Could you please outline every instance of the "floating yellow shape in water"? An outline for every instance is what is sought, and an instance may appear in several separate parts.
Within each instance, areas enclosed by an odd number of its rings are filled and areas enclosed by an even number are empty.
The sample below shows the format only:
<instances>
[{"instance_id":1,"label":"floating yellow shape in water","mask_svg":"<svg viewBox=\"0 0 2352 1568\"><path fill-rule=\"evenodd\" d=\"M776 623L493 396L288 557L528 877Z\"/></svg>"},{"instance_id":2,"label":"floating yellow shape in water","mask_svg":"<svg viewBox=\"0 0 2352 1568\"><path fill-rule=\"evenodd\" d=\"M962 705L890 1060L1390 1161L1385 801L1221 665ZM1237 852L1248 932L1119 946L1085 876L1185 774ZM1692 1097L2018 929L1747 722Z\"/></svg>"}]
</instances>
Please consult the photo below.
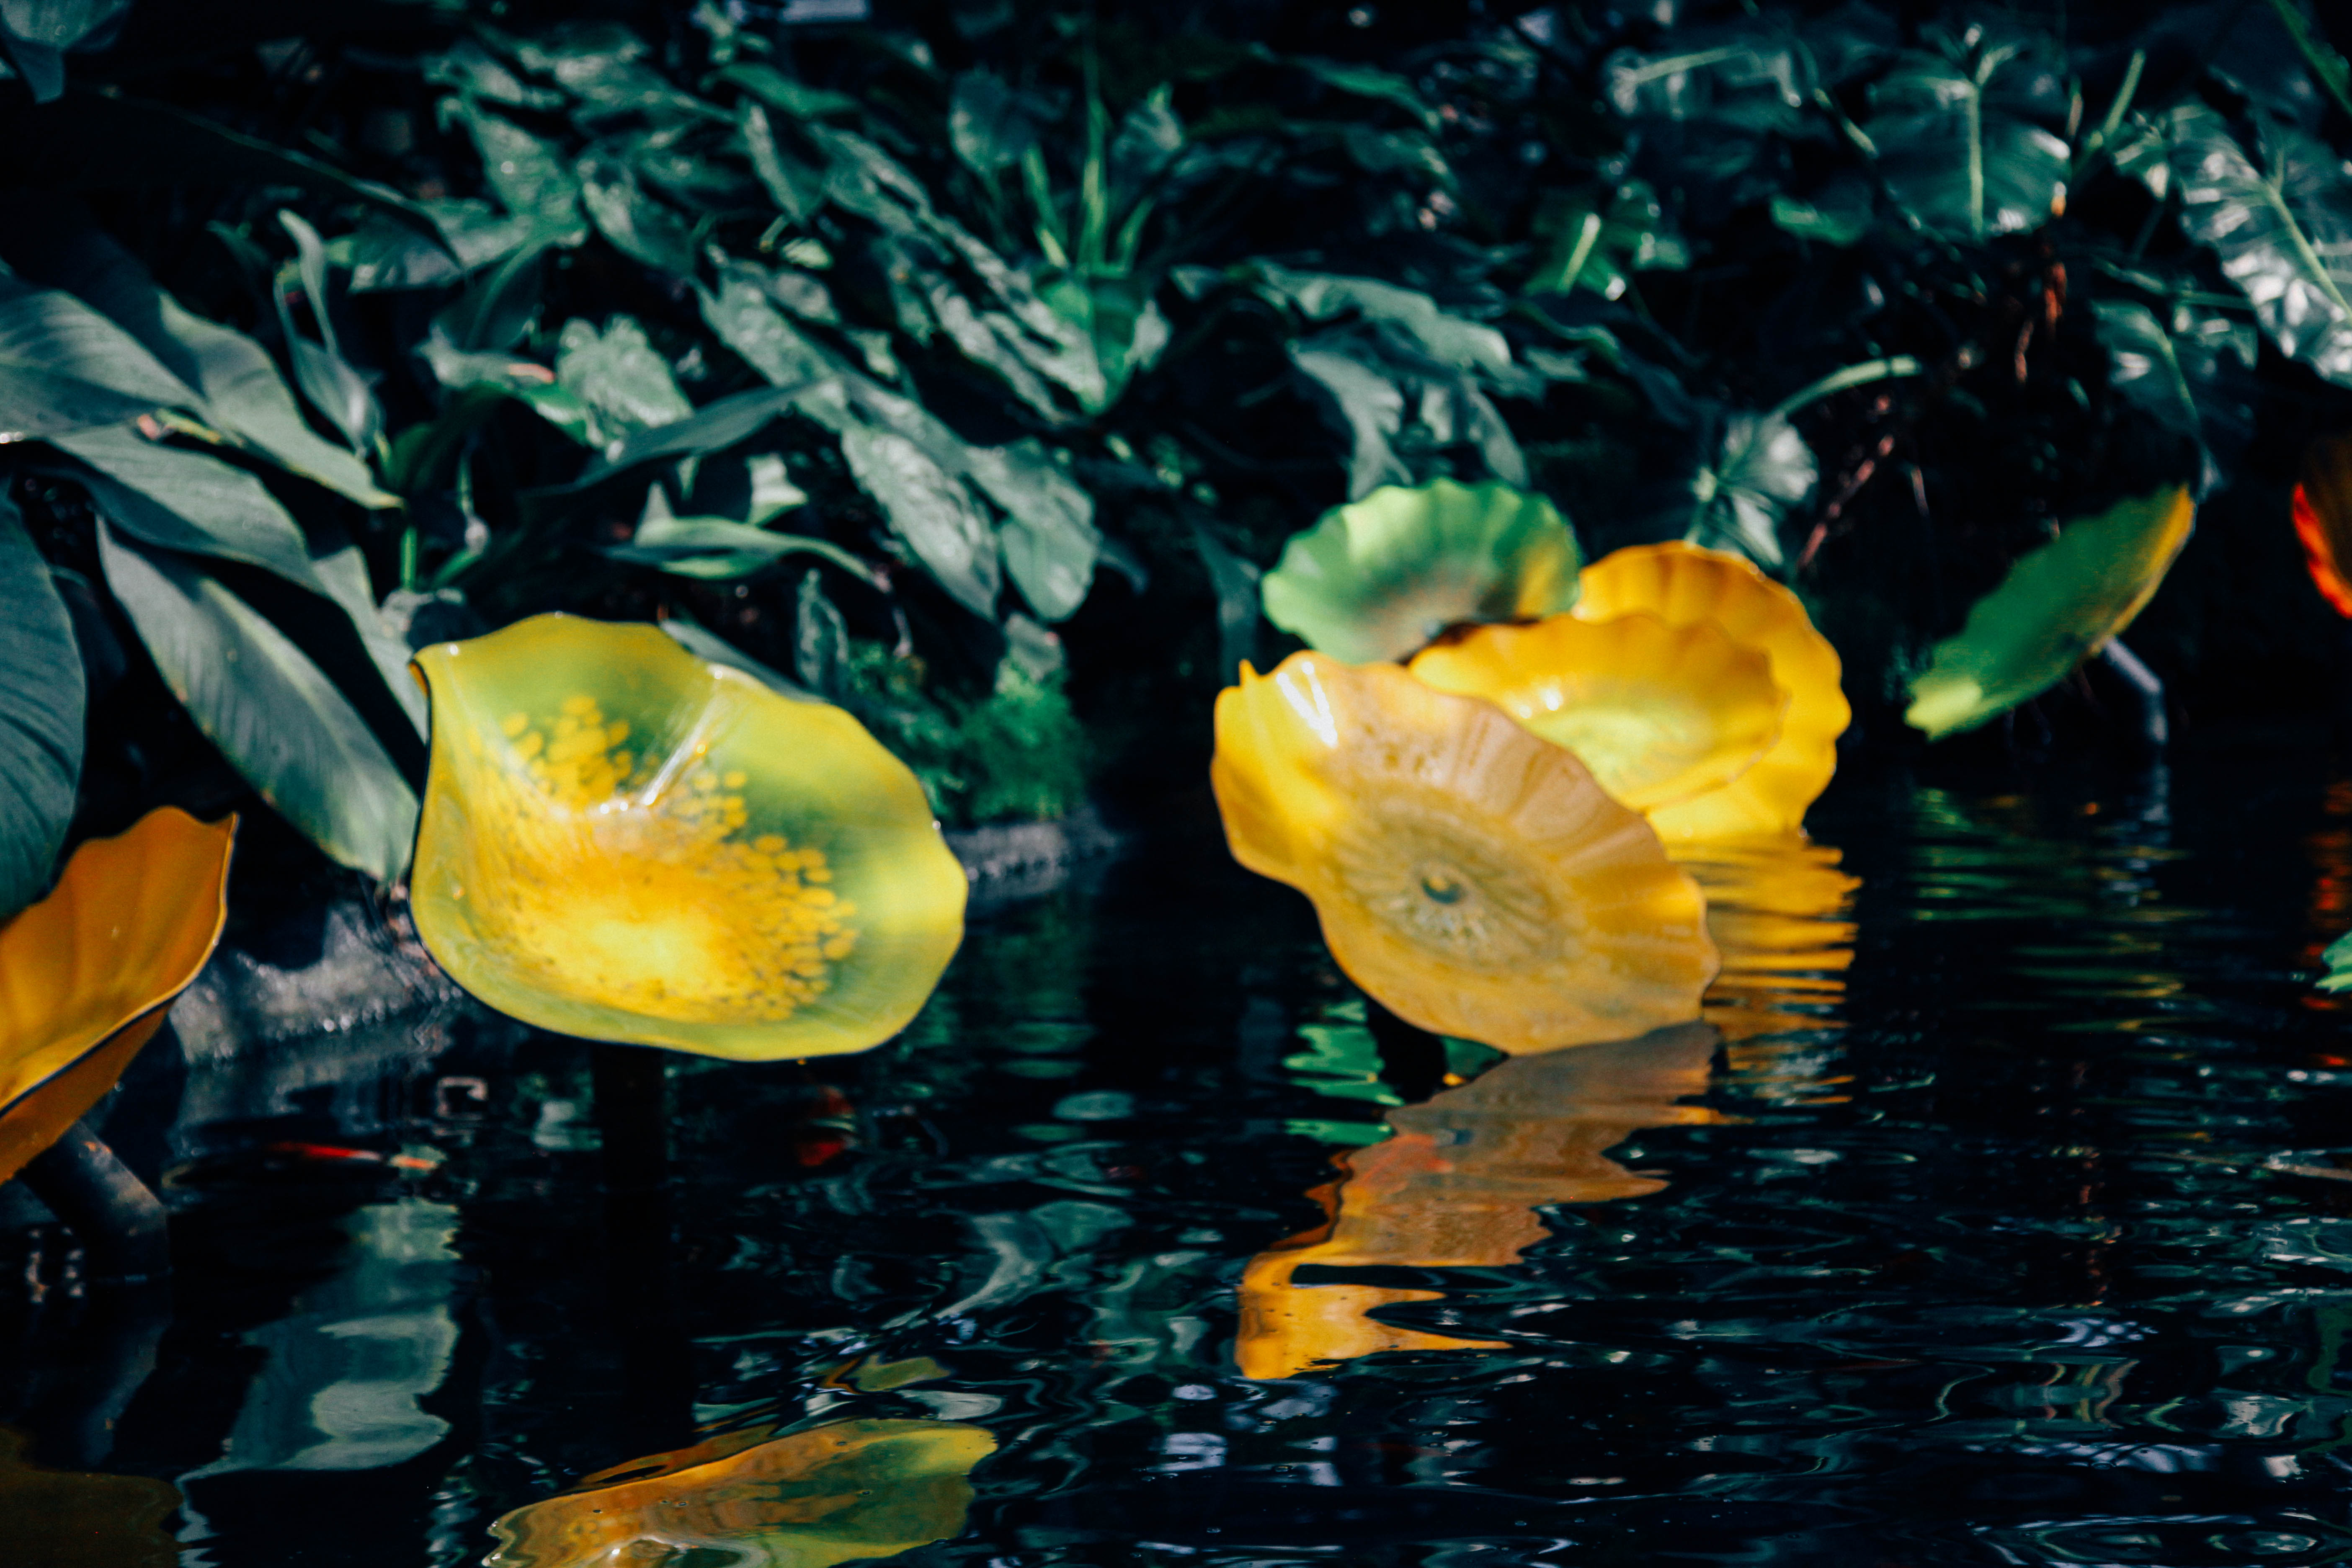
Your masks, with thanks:
<instances>
[{"instance_id":1,"label":"floating yellow shape in water","mask_svg":"<svg viewBox=\"0 0 2352 1568\"><path fill-rule=\"evenodd\" d=\"M197 976L215 946L225 919L226 875L236 820L207 825L168 806L151 813L119 837L89 841L76 850L51 894L0 926L0 1181L7 1180L97 1103L162 1023L167 1005Z\"/></svg>"},{"instance_id":2,"label":"floating yellow shape in water","mask_svg":"<svg viewBox=\"0 0 2352 1568\"><path fill-rule=\"evenodd\" d=\"M730 1433L688 1448L636 1459L585 1479L576 1489L512 1510L490 1526L501 1545L486 1559L486 1568L612 1568L704 1560L738 1568L828 1568L845 1562L887 1558L961 1533L973 1493L968 1475L997 1446L992 1434L966 1424L913 1420L854 1419L771 1438L767 1427Z\"/></svg>"},{"instance_id":3,"label":"floating yellow shape in water","mask_svg":"<svg viewBox=\"0 0 2352 1568\"><path fill-rule=\"evenodd\" d=\"M1241 1282L1236 1360L1245 1378L1285 1378L1319 1364L1382 1352L1509 1349L1501 1342L1459 1339L1387 1324L1367 1315L1373 1307L1442 1299L1442 1292L1345 1282L1297 1286L1291 1279L1299 1267L1505 1268L1549 1234L1538 1211L1548 1205L1602 1202L1653 1194L1665 1182L1633 1174L1604 1155L1637 1128L1719 1121L1717 1112L1678 1101L1705 1090L1717 1034L1704 1026L1683 1026L1634 1038L1502 1061L1468 1084L1388 1113L1393 1137L1340 1156L1344 1180L1313 1193L1331 1215L1329 1224L1252 1258Z\"/></svg>"},{"instance_id":4,"label":"floating yellow shape in water","mask_svg":"<svg viewBox=\"0 0 2352 1568\"><path fill-rule=\"evenodd\" d=\"M658 629L545 615L471 641L430 647L416 657L433 700L432 760L413 880L419 935L455 980L500 1011L558 1032L746 1059L795 1058L869 1048L903 1027L927 998L960 941L966 882L912 773L839 708L786 699L740 674L695 659Z\"/></svg>"},{"instance_id":5,"label":"floating yellow shape in water","mask_svg":"<svg viewBox=\"0 0 2352 1568\"><path fill-rule=\"evenodd\" d=\"M1979 725L2050 689L2082 659L2125 629L2152 596L2192 531L2195 507L2186 488L2174 487L2120 502L2100 515L2067 522L2055 539L2017 558L1999 586L1971 606L1960 635L1936 645L1929 668L1913 679L1906 721L1935 739Z\"/></svg>"},{"instance_id":6,"label":"floating yellow shape in water","mask_svg":"<svg viewBox=\"0 0 2352 1568\"><path fill-rule=\"evenodd\" d=\"M1612 1039L1696 1016L1698 994L1716 966L1696 886L1671 864L1643 818L1610 798L1576 757L1531 735L1494 705L1434 690L1395 666L1352 667L1303 651L1264 678L1244 665L1241 684L1219 696L1212 779L1232 850L1244 867L1297 888L1315 902L1326 939L1341 967L1375 999L1416 1026L1517 1052Z\"/></svg>"},{"instance_id":7,"label":"floating yellow shape in water","mask_svg":"<svg viewBox=\"0 0 2352 1568\"><path fill-rule=\"evenodd\" d=\"M1775 833L1796 828L1835 770L1835 743L1852 717L1840 686L1841 661L1795 596L1739 556L1675 542L1619 550L1584 570L1577 616L1601 623L1630 614L1654 615L1675 626L1708 624L1739 645L1766 656L1774 683L1788 695L1779 736L1753 764L1719 787L1651 811L1652 825L1669 841Z\"/></svg>"},{"instance_id":8,"label":"floating yellow shape in water","mask_svg":"<svg viewBox=\"0 0 2352 1568\"><path fill-rule=\"evenodd\" d=\"M1789 698L1772 679L1770 659L1760 649L1740 646L1709 621L1674 626L1654 616L1634 612L1598 623L1562 614L1529 626L1484 626L1419 654L1409 666L1413 676L1440 689L1494 701L1538 736L1573 752L1615 799L1644 814L1723 787L1751 767L1779 737Z\"/></svg>"}]
</instances>

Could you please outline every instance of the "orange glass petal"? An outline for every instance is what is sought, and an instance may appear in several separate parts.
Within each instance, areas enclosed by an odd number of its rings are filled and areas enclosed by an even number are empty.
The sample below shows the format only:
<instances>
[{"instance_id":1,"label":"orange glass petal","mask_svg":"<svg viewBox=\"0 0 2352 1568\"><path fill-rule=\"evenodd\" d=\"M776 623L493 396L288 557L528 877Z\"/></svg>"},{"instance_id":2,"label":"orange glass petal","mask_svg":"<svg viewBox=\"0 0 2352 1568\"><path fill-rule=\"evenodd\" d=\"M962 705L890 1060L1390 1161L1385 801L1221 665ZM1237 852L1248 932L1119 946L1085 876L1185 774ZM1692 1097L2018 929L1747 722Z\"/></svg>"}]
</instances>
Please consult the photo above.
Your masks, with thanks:
<instances>
[{"instance_id":1,"label":"orange glass petal","mask_svg":"<svg viewBox=\"0 0 2352 1568\"><path fill-rule=\"evenodd\" d=\"M2352 435L2315 441L2306 450L2301 478L2293 497L2293 521L2311 577L2324 598L2341 616L2352 618Z\"/></svg>"},{"instance_id":2,"label":"orange glass petal","mask_svg":"<svg viewBox=\"0 0 2352 1568\"><path fill-rule=\"evenodd\" d=\"M1440 689L1494 701L1538 736L1573 752L1614 798L1644 814L1723 787L1749 769L1779 738L1788 700L1761 649L1741 646L1708 621L1675 626L1653 615L1633 613L1594 623L1565 613L1528 626L1488 625L1422 652L1408 667L1415 677Z\"/></svg>"},{"instance_id":3,"label":"orange glass petal","mask_svg":"<svg viewBox=\"0 0 2352 1568\"><path fill-rule=\"evenodd\" d=\"M1212 781L1233 852L1245 868L1300 889L1316 905L1325 937L1340 966L1370 994L1414 1025L1517 1053L1615 1038L1696 1016L1698 994L1716 967L1696 885L1671 864L1643 818L1610 798L1574 755L1534 737L1494 705L1438 691L1393 665L1354 667L1303 651L1264 678L1244 664L1240 685L1219 696Z\"/></svg>"},{"instance_id":4,"label":"orange glass petal","mask_svg":"<svg viewBox=\"0 0 2352 1568\"><path fill-rule=\"evenodd\" d=\"M1328 1225L1257 1256L1244 1270L1236 1359L1245 1377L1283 1379L1320 1364L1386 1351L1509 1349L1504 1342L1451 1337L1385 1324L1366 1315L1372 1307L1443 1299L1441 1292L1344 1282L1295 1285L1295 1270L1308 1264L1345 1268L1505 1268L1549 1234L1538 1212L1549 1205L1605 1202L1659 1192L1666 1182L1629 1173L1604 1153L1639 1128L1708 1123L1721 1119L1708 1108L1678 1103L1705 1090L1717 1034L1692 1024L1622 1040L1504 1060L1471 1082L1388 1114L1394 1136L1340 1157L1344 1180L1317 1193L1332 1216Z\"/></svg>"},{"instance_id":5,"label":"orange glass petal","mask_svg":"<svg viewBox=\"0 0 2352 1568\"><path fill-rule=\"evenodd\" d=\"M902 1029L927 999L961 940L967 882L914 775L842 709L783 697L746 676L698 660L656 627L542 615L480 638L425 648L416 658L432 698L431 763L412 886L416 924L428 950L458 984L503 1013L561 1033L742 1059L790 1058L866 1049Z\"/></svg>"},{"instance_id":6,"label":"orange glass petal","mask_svg":"<svg viewBox=\"0 0 2352 1568\"><path fill-rule=\"evenodd\" d=\"M512 1510L489 1527L499 1543L484 1568L601 1568L695 1561L762 1568L828 1568L845 1562L887 1558L961 1533L973 1495L968 1474L996 1445L993 1436L975 1426L937 1421L854 1418L772 1438L770 1427L739 1430L684 1449L636 1459L586 1478L576 1489Z\"/></svg>"},{"instance_id":7,"label":"orange glass petal","mask_svg":"<svg viewBox=\"0 0 2352 1568\"><path fill-rule=\"evenodd\" d=\"M196 976L213 952L226 917L226 881L236 820L207 825L168 806L151 813L121 837L87 842L74 852L52 893L0 926L0 1181L12 1176L102 1098L163 1020L164 1009Z\"/></svg>"},{"instance_id":8,"label":"orange glass petal","mask_svg":"<svg viewBox=\"0 0 2352 1568\"><path fill-rule=\"evenodd\" d=\"M1841 662L1795 595L1741 557L1678 542L1622 549L1584 569L1576 616L1601 622L1627 614L1649 614L1675 626L1709 623L1738 643L1765 654L1775 682L1789 694L1780 735L1755 764L1721 787L1652 812L1652 825L1669 841L1793 830L1834 773L1836 742L1852 715L1840 686Z\"/></svg>"}]
</instances>

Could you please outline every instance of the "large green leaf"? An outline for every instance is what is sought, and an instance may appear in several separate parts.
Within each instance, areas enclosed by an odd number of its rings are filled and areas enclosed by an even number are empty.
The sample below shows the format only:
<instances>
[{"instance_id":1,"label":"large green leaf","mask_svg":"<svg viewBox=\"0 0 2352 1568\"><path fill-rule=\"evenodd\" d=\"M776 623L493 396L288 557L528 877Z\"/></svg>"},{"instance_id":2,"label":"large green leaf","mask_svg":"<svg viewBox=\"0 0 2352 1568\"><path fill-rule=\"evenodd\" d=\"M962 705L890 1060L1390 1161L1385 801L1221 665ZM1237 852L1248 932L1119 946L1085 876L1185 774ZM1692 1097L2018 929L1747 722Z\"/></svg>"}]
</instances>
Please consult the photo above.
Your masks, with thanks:
<instances>
[{"instance_id":1,"label":"large green leaf","mask_svg":"<svg viewBox=\"0 0 2352 1568\"><path fill-rule=\"evenodd\" d=\"M565 323L559 337L555 375L561 385L596 410L605 439L616 439L691 416L694 408L678 389L667 362L653 346L641 325L631 316L616 315L609 319L602 333L589 321L576 319Z\"/></svg>"},{"instance_id":2,"label":"large green leaf","mask_svg":"<svg viewBox=\"0 0 2352 1568\"><path fill-rule=\"evenodd\" d=\"M1930 29L1935 49L1908 52L1871 89L1868 130L1882 174L1899 205L1920 225L1952 238L1979 243L1991 235L2039 227L2062 205L2070 170L2070 148L2045 125L2066 121L2069 102L2065 82L2029 38L1990 23L1971 26L1958 37Z\"/></svg>"},{"instance_id":3,"label":"large green leaf","mask_svg":"<svg viewBox=\"0 0 2352 1568\"><path fill-rule=\"evenodd\" d=\"M2127 301L2095 300L2092 304L2098 334L2110 354L2109 385L2167 427L2195 437L2199 432L2199 412L2168 331L2146 305Z\"/></svg>"},{"instance_id":4,"label":"large green leaf","mask_svg":"<svg viewBox=\"0 0 2352 1568\"><path fill-rule=\"evenodd\" d=\"M103 515L121 531L153 547L255 565L341 606L394 698L422 731L425 702L406 670L407 648L382 629L363 566L352 570L355 551L333 572L314 558L299 526L253 476L218 458L147 440L129 426L114 426L52 437L52 442L93 470L77 475Z\"/></svg>"},{"instance_id":5,"label":"large green leaf","mask_svg":"<svg viewBox=\"0 0 2352 1568\"><path fill-rule=\"evenodd\" d=\"M2352 384L2352 177L2326 144L2296 129L2265 120L2262 124L2262 167L2256 168L2221 115L2200 103L2176 107L2169 118L2170 165L2179 181L2182 223L2193 238L2214 247L2225 274L2246 294L2263 327L2283 353L2341 384Z\"/></svg>"},{"instance_id":6,"label":"large green leaf","mask_svg":"<svg viewBox=\"0 0 2352 1568\"><path fill-rule=\"evenodd\" d=\"M976 614L992 620L1002 582L996 537L968 489L912 440L894 431L854 426L842 433L842 452L858 483L881 505L894 530L948 593Z\"/></svg>"},{"instance_id":7,"label":"large green leaf","mask_svg":"<svg viewBox=\"0 0 2352 1568\"><path fill-rule=\"evenodd\" d=\"M0 920L5 920L46 893L54 860L74 813L84 742L85 680L68 615L12 502L0 492Z\"/></svg>"},{"instance_id":8,"label":"large green leaf","mask_svg":"<svg viewBox=\"0 0 2352 1568\"><path fill-rule=\"evenodd\" d=\"M1328 399L1328 408L1350 441L1348 493L1350 500L1360 499L1383 485L1409 483L1413 476L1392 447L1403 430L1405 411L1405 394L1388 375L1339 344L1318 346L1312 339L1289 349L1291 363Z\"/></svg>"},{"instance_id":9,"label":"large green leaf","mask_svg":"<svg viewBox=\"0 0 2352 1568\"><path fill-rule=\"evenodd\" d=\"M0 22L18 38L51 48L68 49L120 18L129 8L130 0L0 0Z\"/></svg>"},{"instance_id":10,"label":"large green leaf","mask_svg":"<svg viewBox=\"0 0 2352 1568\"><path fill-rule=\"evenodd\" d=\"M794 410L814 384L806 381L796 385L755 389L717 400L683 420L641 432L583 472L564 491L584 489L646 462L723 450L752 437L781 415Z\"/></svg>"},{"instance_id":11,"label":"large green leaf","mask_svg":"<svg viewBox=\"0 0 2352 1568\"><path fill-rule=\"evenodd\" d=\"M961 73L955 79L950 104L949 127L950 146L961 162L982 177L992 177L1016 165L1037 142L1042 126L1053 118L1053 105L1030 93L1023 92L985 67Z\"/></svg>"},{"instance_id":12,"label":"large green leaf","mask_svg":"<svg viewBox=\"0 0 2352 1568\"><path fill-rule=\"evenodd\" d=\"M0 441L47 438L64 432L116 423L165 406L194 406L200 400L194 391L127 331L68 293L34 289L14 276L0 271Z\"/></svg>"},{"instance_id":13,"label":"large green leaf","mask_svg":"<svg viewBox=\"0 0 2352 1568\"><path fill-rule=\"evenodd\" d=\"M580 212L581 184L569 161L551 143L507 120L460 99L456 111L472 137L482 163L485 179L509 213L525 219L565 246L579 244L587 235Z\"/></svg>"},{"instance_id":14,"label":"large green leaf","mask_svg":"<svg viewBox=\"0 0 2352 1568\"><path fill-rule=\"evenodd\" d=\"M323 672L268 621L186 557L131 544L101 522L98 548L108 582L169 687L209 740L268 803L331 858L383 881L396 880L407 865L418 810L415 795L365 722Z\"/></svg>"},{"instance_id":15,"label":"large green leaf","mask_svg":"<svg viewBox=\"0 0 2352 1568\"><path fill-rule=\"evenodd\" d=\"M297 242L298 257L294 270L322 341L313 342L297 331L289 299L290 278L282 272L276 284L276 301L282 331L293 357L298 380L307 399L340 431L355 452L368 450L382 427L382 415L367 380L341 353L330 310L328 261L324 243L308 222L291 211L279 212L280 223Z\"/></svg>"},{"instance_id":16,"label":"large green leaf","mask_svg":"<svg viewBox=\"0 0 2352 1568\"><path fill-rule=\"evenodd\" d=\"M129 333L173 375L201 396L196 407L209 425L283 467L372 508L395 506L396 499L374 486L363 463L311 432L269 354L249 337L190 312L159 287L138 259L79 212L35 208L26 203L10 208L23 227L8 240L8 253L27 274L75 295Z\"/></svg>"},{"instance_id":17,"label":"large green leaf","mask_svg":"<svg viewBox=\"0 0 2352 1568\"><path fill-rule=\"evenodd\" d=\"M1700 471L1692 484L1696 507L1686 539L1704 546L1737 552L1767 567L1779 567L1783 556L1779 534L1783 517L1811 495L1819 474L1811 450L1784 416L1777 413L1738 413L1727 417L1717 461Z\"/></svg>"},{"instance_id":18,"label":"large green leaf","mask_svg":"<svg viewBox=\"0 0 2352 1568\"><path fill-rule=\"evenodd\" d=\"M761 526L721 517L674 517L659 485L650 488L641 521L630 545L606 547L603 552L612 558L655 567L673 574L706 580L729 580L748 575L793 554L815 554L864 579L873 577L869 565L828 541L805 536L773 532Z\"/></svg>"},{"instance_id":19,"label":"large green leaf","mask_svg":"<svg viewBox=\"0 0 2352 1568\"><path fill-rule=\"evenodd\" d=\"M1005 566L1019 590L1043 622L1055 623L1075 613L1088 594L1101 551L1101 537L1094 524L1094 499L1055 462L1042 444L1034 439L1005 447L968 448L964 471L1007 514L999 532Z\"/></svg>"},{"instance_id":20,"label":"large green leaf","mask_svg":"<svg viewBox=\"0 0 2352 1568\"><path fill-rule=\"evenodd\" d=\"M645 265L680 277L690 277L695 269L696 256L692 231L676 213L645 192L630 166L606 149L593 149L578 160L582 202L598 230L620 251Z\"/></svg>"}]
</instances>

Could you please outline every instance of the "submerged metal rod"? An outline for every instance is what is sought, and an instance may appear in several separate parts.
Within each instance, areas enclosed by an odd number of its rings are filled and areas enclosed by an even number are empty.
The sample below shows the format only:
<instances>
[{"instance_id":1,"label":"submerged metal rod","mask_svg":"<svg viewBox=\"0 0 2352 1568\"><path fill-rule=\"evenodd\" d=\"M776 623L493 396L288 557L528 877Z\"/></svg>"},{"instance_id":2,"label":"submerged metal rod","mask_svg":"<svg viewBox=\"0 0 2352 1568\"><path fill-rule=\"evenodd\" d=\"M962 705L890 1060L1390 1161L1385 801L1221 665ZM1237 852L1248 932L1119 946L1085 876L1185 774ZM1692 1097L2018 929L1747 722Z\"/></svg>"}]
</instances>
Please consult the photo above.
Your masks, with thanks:
<instances>
[{"instance_id":1,"label":"submerged metal rod","mask_svg":"<svg viewBox=\"0 0 2352 1568\"><path fill-rule=\"evenodd\" d=\"M49 1148L29 1162L20 1174L26 1184L73 1232L83 1250L85 1277L94 1283L135 1283L166 1279L170 1270L168 1216L162 1203L96 1134L79 1120Z\"/></svg>"},{"instance_id":2,"label":"submerged metal rod","mask_svg":"<svg viewBox=\"0 0 2352 1568\"><path fill-rule=\"evenodd\" d=\"M2100 657L2133 690L2141 707L2141 736L2151 750L2161 751L2168 742L2168 725L2163 684L2160 679L2117 638L2110 637L2101 647Z\"/></svg>"}]
</instances>

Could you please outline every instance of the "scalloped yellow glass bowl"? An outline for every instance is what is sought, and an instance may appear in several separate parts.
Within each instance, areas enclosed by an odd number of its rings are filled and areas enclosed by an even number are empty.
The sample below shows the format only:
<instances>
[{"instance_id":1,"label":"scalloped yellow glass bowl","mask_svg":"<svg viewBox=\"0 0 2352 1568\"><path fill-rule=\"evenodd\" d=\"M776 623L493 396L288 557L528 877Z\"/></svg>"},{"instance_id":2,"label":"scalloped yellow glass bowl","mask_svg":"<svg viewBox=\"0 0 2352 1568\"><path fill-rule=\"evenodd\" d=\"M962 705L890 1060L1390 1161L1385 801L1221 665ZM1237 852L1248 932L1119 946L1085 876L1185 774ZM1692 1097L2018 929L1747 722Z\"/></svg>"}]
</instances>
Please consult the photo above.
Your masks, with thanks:
<instances>
[{"instance_id":1,"label":"scalloped yellow glass bowl","mask_svg":"<svg viewBox=\"0 0 2352 1568\"><path fill-rule=\"evenodd\" d=\"M225 921L226 876L236 826L234 816L210 826L169 806L149 814L122 836L86 842L74 852L52 893L0 926L0 1182L54 1142L108 1091L162 1022L168 1004L196 977L213 951Z\"/></svg>"},{"instance_id":2,"label":"scalloped yellow glass bowl","mask_svg":"<svg viewBox=\"0 0 2352 1568\"><path fill-rule=\"evenodd\" d=\"M1576 616L1601 623L1631 613L1653 615L1674 626L1709 623L1741 646L1762 652L1769 662L1772 679L1788 695L1779 736L1753 764L1723 785L1652 810L1650 822L1666 840L1722 837L1795 830L1834 772L1837 739L1850 721L1851 710L1842 691L1840 660L1795 595L1738 556L1678 542L1622 549L1584 569Z\"/></svg>"},{"instance_id":3,"label":"scalloped yellow glass bowl","mask_svg":"<svg viewBox=\"0 0 2352 1568\"><path fill-rule=\"evenodd\" d=\"M485 1568L602 1568L703 1561L747 1568L827 1568L847 1562L886 1559L961 1533L974 1493L968 1474L997 1447L994 1436L973 1425L940 1421L855 1417L775 1437L761 1426L727 1433L687 1448L637 1459L586 1478L574 1489L509 1511L489 1527L500 1544L485 1561Z\"/></svg>"},{"instance_id":4,"label":"scalloped yellow glass bowl","mask_svg":"<svg viewBox=\"0 0 2352 1568\"><path fill-rule=\"evenodd\" d=\"M1935 740L1983 723L2050 689L2086 656L2123 631L2152 597L2193 530L2195 505L2186 488L2174 487L2120 501L2101 514L2065 522L2057 537L2017 558L2000 584L1969 608L1961 633L1935 646L1929 667L1912 679L1906 721Z\"/></svg>"},{"instance_id":5,"label":"scalloped yellow glass bowl","mask_svg":"<svg viewBox=\"0 0 2352 1568\"><path fill-rule=\"evenodd\" d=\"M431 760L413 879L414 917L427 949L457 983L491 1006L532 1025L582 1037L656 1046L734 1059L783 1059L866 1049L898 1032L926 1001L961 940L967 882L914 775L841 709L787 699L740 673L697 660L658 628L545 615L470 641L428 647L415 660L432 700Z\"/></svg>"},{"instance_id":6,"label":"scalloped yellow glass bowl","mask_svg":"<svg viewBox=\"0 0 2352 1568\"><path fill-rule=\"evenodd\" d=\"M1352 666L1302 651L1265 677L1244 665L1241 683L1218 698L1212 781L1232 850L1244 868L1298 888L1315 903L1328 945L1345 972L1382 1005L1415 1026L1519 1053L1618 1038L1697 1016L1699 994L1717 966L1696 883L1672 865L1643 819L1608 796L1575 756L1532 735L1493 704L1435 690L1393 665Z\"/></svg>"},{"instance_id":7,"label":"scalloped yellow glass bowl","mask_svg":"<svg viewBox=\"0 0 2352 1568\"><path fill-rule=\"evenodd\" d=\"M1560 614L1529 626L1485 626L1423 652L1408 666L1412 675L1441 690L1492 700L1538 736L1575 752L1614 799L1643 813L1721 788L1750 768L1779 737L1788 700L1763 651L1741 646L1707 621L1674 626L1656 616L1637 612L1596 623Z\"/></svg>"}]
</instances>

